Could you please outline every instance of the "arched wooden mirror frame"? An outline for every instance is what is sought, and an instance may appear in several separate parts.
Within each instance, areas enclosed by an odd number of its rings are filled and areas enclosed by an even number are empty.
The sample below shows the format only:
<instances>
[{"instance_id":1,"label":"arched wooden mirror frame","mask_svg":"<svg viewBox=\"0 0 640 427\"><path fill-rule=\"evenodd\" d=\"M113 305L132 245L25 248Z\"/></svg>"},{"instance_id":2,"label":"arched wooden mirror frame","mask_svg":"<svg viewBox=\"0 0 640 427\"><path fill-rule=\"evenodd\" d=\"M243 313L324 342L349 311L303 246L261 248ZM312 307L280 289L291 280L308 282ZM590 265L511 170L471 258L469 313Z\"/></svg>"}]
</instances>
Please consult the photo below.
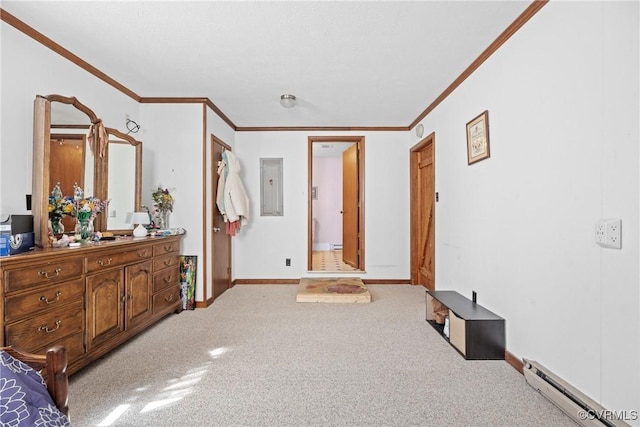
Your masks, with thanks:
<instances>
[{"instance_id":1,"label":"arched wooden mirror frame","mask_svg":"<svg viewBox=\"0 0 640 427\"><path fill-rule=\"evenodd\" d=\"M57 102L70 105L87 115L91 124L96 125L102 122L93 111L74 97L70 97L55 94L46 96L37 95L34 104L33 170L32 175L32 214L34 218L34 224L35 244L40 247L45 247L50 245L48 233L48 200L52 186L49 176L50 172L51 116L51 102ZM139 211L141 204L142 143L116 129L104 126L108 140L111 135L127 142L135 147L136 166L135 179L134 208ZM103 201L108 198L108 180L109 172L108 149L105 149L103 155L94 155L93 195ZM106 230L108 212L98 216L94 223L96 230ZM98 126L92 126L93 138L98 141ZM113 230L114 233L123 234L131 230Z\"/></svg>"}]
</instances>

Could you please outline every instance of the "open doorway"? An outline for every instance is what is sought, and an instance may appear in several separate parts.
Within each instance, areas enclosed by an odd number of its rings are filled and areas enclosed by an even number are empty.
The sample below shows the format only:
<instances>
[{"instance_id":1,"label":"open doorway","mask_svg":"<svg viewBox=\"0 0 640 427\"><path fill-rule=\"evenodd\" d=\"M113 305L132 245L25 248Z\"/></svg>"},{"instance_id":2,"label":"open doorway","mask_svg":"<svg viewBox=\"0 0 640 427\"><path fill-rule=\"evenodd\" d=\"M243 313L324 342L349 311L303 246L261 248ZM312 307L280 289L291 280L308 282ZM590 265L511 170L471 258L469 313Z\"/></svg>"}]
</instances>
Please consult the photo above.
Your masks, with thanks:
<instances>
[{"instance_id":1,"label":"open doorway","mask_svg":"<svg viewBox=\"0 0 640 427\"><path fill-rule=\"evenodd\" d=\"M328 137L308 137L308 168L309 172L308 205L308 271L364 272L364 136Z\"/></svg>"}]
</instances>

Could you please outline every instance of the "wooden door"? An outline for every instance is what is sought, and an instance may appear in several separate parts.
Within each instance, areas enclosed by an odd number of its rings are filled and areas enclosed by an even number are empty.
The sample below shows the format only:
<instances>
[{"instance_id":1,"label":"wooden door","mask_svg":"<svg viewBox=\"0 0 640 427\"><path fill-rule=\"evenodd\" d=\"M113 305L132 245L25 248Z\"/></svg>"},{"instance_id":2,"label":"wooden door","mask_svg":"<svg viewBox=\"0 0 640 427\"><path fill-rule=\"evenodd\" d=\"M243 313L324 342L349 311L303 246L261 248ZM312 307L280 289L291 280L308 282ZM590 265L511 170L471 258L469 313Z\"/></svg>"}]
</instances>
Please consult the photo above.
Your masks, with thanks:
<instances>
[{"instance_id":1,"label":"wooden door","mask_svg":"<svg viewBox=\"0 0 640 427\"><path fill-rule=\"evenodd\" d=\"M123 332L125 327L124 322L123 308L124 304L124 269L115 269L110 271L97 274L87 277L86 281L87 315L87 350L105 342Z\"/></svg>"},{"instance_id":2,"label":"wooden door","mask_svg":"<svg viewBox=\"0 0 640 427\"><path fill-rule=\"evenodd\" d=\"M415 285L421 285L431 290L435 290L435 250L434 246L435 226L435 208L434 204L435 188L435 158L434 154L435 136L432 134L411 149L410 155L411 195L411 283Z\"/></svg>"},{"instance_id":3,"label":"wooden door","mask_svg":"<svg viewBox=\"0 0 640 427\"><path fill-rule=\"evenodd\" d=\"M59 181L63 196L74 196L74 184L85 190L84 184L85 166L85 135L51 135L50 158L50 177L49 181L52 188ZM75 219L69 216L64 216L62 220L65 232L72 232L75 225ZM88 194L93 194L93 189L89 189Z\"/></svg>"},{"instance_id":4,"label":"wooden door","mask_svg":"<svg viewBox=\"0 0 640 427\"><path fill-rule=\"evenodd\" d=\"M343 152L343 177L342 181L343 187L343 207L342 211L343 233L343 262L355 268L359 267L359 240L358 236L359 224L359 208L358 151L358 145L357 142Z\"/></svg>"},{"instance_id":5,"label":"wooden door","mask_svg":"<svg viewBox=\"0 0 640 427\"><path fill-rule=\"evenodd\" d=\"M222 154L225 149L230 150L230 147L222 141L212 135L212 162L213 171L211 179L212 197L213 200L211 237L212 245L212 294L213 301L225 291L231 287L231 236L226 233L226 226L224 219L217 206L216 202L216 198L218 191L218 176L217 171L218 163L222 158Z\"/></svg>"},{"instance_id":6,"label":"wooden door","mask_svg":"<svg viewBox=\"0 0 640 427\"><path fill-rule=\"evenodd\" d=\"M152 261L148 261L126 267L126 280L126 323L125 327L129 329L145 322L152 314L152 285L153 281L152 272Z\"/></svg>"}]
</instances>

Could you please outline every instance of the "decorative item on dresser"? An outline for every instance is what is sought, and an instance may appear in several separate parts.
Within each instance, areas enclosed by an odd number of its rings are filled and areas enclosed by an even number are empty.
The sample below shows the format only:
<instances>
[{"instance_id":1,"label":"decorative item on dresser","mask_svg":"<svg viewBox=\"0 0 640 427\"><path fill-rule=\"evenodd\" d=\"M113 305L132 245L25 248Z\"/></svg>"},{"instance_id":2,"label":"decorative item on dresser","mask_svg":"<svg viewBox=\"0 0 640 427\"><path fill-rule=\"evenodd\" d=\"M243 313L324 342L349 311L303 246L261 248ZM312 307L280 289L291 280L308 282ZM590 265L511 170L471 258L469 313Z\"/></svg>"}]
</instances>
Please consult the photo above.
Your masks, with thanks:
<instances>
[{"instance_id":1,"label":"decorative item on dresser","mask_svg":"<svg viewBox=\"0 0 640 427\"><path fill-rule=\"evenodd\" d=\"M54 345L61 345L66 348L69 362L68 373L73 373L150 326L169 313L181 311L179 250L182 234L172 236L134 239L125 238L72 248L45 248L3 259L0 268L0 294L3 302L0 306L0 346L11 346L23 352L42 353Z\"/></svg>"}]
</instances>

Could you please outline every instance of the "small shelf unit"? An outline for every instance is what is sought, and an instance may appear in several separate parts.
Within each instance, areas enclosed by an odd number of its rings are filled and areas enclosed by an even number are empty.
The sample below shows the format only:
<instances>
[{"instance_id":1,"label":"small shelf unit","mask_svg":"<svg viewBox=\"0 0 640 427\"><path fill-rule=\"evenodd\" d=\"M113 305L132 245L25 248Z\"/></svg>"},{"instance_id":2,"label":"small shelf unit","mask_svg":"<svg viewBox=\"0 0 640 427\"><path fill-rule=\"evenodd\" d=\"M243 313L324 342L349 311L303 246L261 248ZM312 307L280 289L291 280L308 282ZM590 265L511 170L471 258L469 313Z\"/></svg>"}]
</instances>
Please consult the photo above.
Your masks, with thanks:
<instances>
[{"instance_id":1,"label":"small shelf unit","mask_svg":"<svg viewBox=\"0 0 640 427\"><path fill-rule=\"evenodd\" d=\"M426 321L456 349L466 360L505 360L505 320L499 316L455 291L436 291L426 290ZM438 301L448 309L449 315L449 338L443 333L444 325L436 323L433 316L433 299Z\"/></svg>"}]
</instances>

